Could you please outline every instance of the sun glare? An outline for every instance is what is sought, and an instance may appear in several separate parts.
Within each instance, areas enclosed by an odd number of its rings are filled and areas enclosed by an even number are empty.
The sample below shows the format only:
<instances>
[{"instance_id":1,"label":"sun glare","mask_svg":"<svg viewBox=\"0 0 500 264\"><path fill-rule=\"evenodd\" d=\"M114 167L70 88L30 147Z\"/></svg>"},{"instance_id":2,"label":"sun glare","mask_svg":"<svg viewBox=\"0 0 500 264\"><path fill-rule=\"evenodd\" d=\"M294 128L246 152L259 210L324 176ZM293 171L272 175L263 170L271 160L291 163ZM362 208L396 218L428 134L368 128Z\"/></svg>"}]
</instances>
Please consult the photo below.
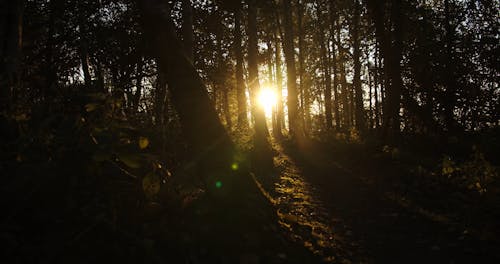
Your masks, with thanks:
<instances>
[{"instance_id":1,"label":"sun glare","mask_svg":"<svg viewBox=\"0 0 500 264\"><path fill-rule=\"evenodd\" d=\"M260 92L258 96L258 101L259 105L263 108L267 117L271 117L272 112L273 108L276 105L277 97L275 92L273 88L267 87L263 87Z\"/></svg>"}]
</instances>

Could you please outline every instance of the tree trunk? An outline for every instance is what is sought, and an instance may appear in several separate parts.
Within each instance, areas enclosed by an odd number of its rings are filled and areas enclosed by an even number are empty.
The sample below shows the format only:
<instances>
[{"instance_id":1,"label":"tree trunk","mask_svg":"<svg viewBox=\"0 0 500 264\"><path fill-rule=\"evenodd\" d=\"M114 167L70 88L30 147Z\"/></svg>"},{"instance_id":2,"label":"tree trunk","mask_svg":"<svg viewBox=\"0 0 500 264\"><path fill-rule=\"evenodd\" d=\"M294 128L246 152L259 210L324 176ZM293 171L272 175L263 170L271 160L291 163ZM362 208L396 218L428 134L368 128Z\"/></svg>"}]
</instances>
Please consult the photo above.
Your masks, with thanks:
<instances>
[{"instance_id":1,"label":"tree trunk","mask_svg":"<svg viewBox=\"0 0 500 264\"><path fill-rule=\"evenodd\" d=\"M134 112L138 112L140 103L140 100L142 92L142 84L143 72L142 74L143 68L143 63L144 65L143 59L141 54L139 57L138 55L138 61L136 64L136 91L134 95L134 100L133 104Z\"/></svg>"},{"instance_id":2,"label":"tree trunk","mask_svg":"<svg viewBox=\"0 0 500 264\"><path fill-rule=\"evenodd\" d=\"M359 25L360 15L360 5L358 1L359 0L355 0L354 7L354 11L352 28L353 50L354 72L353 83L355 94L355 111L356 129L361 132L364 131L365 125L363 100L360 75L361 77L361 65L360 58L361 54L360 49L359 30L360 24Z\"/></svg>"},{"instance_id":3,"label":"tree trunk","mask_svg":"<svg viewBox=\"0 0 500 264\"><path fill-rule=\"evenodd\" d=\"M182 0L182 33L183 45L185 53L190 62L194 64L194 53L193 55L194 47L193 24L193 13L192 9L191 0Z\"/></svg>"},{"instance_id":4,"label":"tree trunk","mask_svg":"<svg viewBox=\"0 0 500 264\"><path fill-rule=\"evenodd\" d=\"M389 89L388 100L389 111L388 115L390 116L390 128L391 134L387 136L393 139L400 133L400 112L401 96L403 87L403 83L401 75L402 46L402 35L401 26L402 28L401 0L393 0L391 8L391 19L393 22L394 31L393 32L393 45L391 49L393 55L388 59L392 59L390 68L391 70L391 89Z\"/></svg>"},{"instance_id":5,"label":"tree trunk","mask_svg":"<svg viewBox=\"0 0 500 264\"><path fill-rule=\"evenodd\" d=\"M266 55L268 70L268 83L270 84L274 83L273 68L273 48L272 46L273 42L272 38L269 38L266 43L268 48ZM278 126L276 108L277 110L276 103L272 108L271 118L272 124L272 128L274 134L274 130L276 130ZM276 88L277 87L273 87L275 88L275 93L277 93Z\"/></svg>"},{"instance_id":6,"label":"tree trunk","mask_svg":"<svg viewBox=\"0 0 500 264\"><path fill-rule=\"evenodd\" d=\"M88 46L86 42L82 40L81 47L80 56L82 64L82 68L84 75L84 81L87 91L91 89L92 82L91 84L92 79L90 73L89 57L88 50Z\"/></svg>"},{"instance_id":7,"label":"tree trunk","mask_svg":"<svg viewBox=\"0 0 500 264\"><path fill-rule=\"evenodd\" d=\"M282 137L282 130L284 123L283 112L283 108L282 89L283 91L282 82L283 78L282 74L281 61L281 53L280 40L275 34L275 45L276 43L275 52L276 77L277 95L277 107L276 111L277 127L276 131L272 130L275 137Z\"/></svg>"},{"instance_id":8,"label":"tree trunk","mask_svg":"<svg viewBox=\"0 0 500 264\"><path fill-rule=\"evenodd\" d=\"M167 84L167 80L165 74L166 70L161 68L161 66L157 60L157 87L155 87L155 102L154 106L155 112L155 125L159 128L163 128L165 125L165 114L164 116L166 106Z\"/></svg>"},{"instance_id":9,"label":"tree trunk","mask_svg":"<svg viewBox=\"0 0 500 264\"><path fill-rule=\"evenodd\" d=\"M236 90L237 94L238 114L238 128L243 129L248 128L247 105L247 100L245 90L245 85L243 77L243 55L241 41L242 43L241 28L241 6L238 6L235 11L234 18L235 22L234 35L234 49L236 60L236 67L235 71L236 77Z\"/></svg>"},{"instance_id":10,"label":"tree trunk","mask_svg":"<svg viewBox=\"0 0 500 264\"><path fill-rule=\"evenodd\" d=\"M323 27L320 20L317 20L319 32L320 50L322 66L324 75L325 89L324 94L325 114L326 128L330 130L332 127L332 109L331 104L332 106L331 99L331 77L329 69L328 57L326 49L326 46ZM318 10L318 18L320 10Z\"/></svg>"},{"instance_id":11,"label":"tree trunk","mask_svg":"<svg viewBox=\"0 0 500 264\"><path fill-rule=\"evenodd\" d=\"M56 32L55 31L56 20L60 17L61 9L57 6L60 4L59 0L50 0L49 7L49 19L47 27L48 27L47 45L46 50L47 48L45 59L47 66L44 73L45 77L45 86L42 88L41 95L45 101L50 101L55 93L55 86L57 85L58 77L57 72L54 65L54 54L57 49L54 36Z\"/></svg>"},{"instance_id":12,"label":"tree trunk","mask_svg":"<svg viewBox=\"0 0 500 264\"><path fill-rule=\"evenodd\" d=\"M231 131L232 127L231 112L229 104L229 91L228 87L225 87L223 90L223 99L222 97L223 102L224 116L226 123L226 128L229 130L227 131Z\"/></svg>"},{"instance_id":13,"label":"tree trunk","mask_svg":"<svg viewBox=\"0 0 500 264\"><path fill-rule=\"evenodd\" d=\"M78 6L78 18L80 50L80 57L82 69L84 77L84 83L87 90L91 90L92 86L92 78L90 73L89 56L89 43L87 35L88 35L88 28L87 26L88 22L86 18L86 14L85 11L86 7L84 1L78 1L77 8Z\"/></svg>"},{"instance_id":14,"label":"tree trunk","mask_svg":"<svg viewBox=\"0 0 500 264\"><path fill-rule=\"evenodd\" d=\"M258 68L258 57L257 34L257 13L255 0L249 0L248 3L248 62L249 84L254 98L252 106L252 114L254 115L255 143L260 144L265 144L263 146L267 145L267 139L268 133L264 111L263 107L258 106L256 98L260 91Z\"/></svg>"},{"instance_id":15,"label":"tree trunk","mask_svg":"<svg viewBox=\"0 0 500 264\"><path fill-rule=\"evenodd\" d=\"M235 177L230 169L234 156L234 147L226 131L222 125L210 100L206 89L196 70L183 51L183 47L177 36L167 8L158 1L144 0L139 2L143 27L145 34L152 46L152 51L165 75L168 83L171 96L179 117L183 133L192 150L194 159L201 174L205 180L209 191L218 197L239 197L240 192L244 192L250 180L246 177ZM228 202L222 199L218 202Z\"/></svg>"},{"instance_id":16,"label":"tree trunk","mask_svg":"<svg viewBox=\"0 0 500 264\"><path fill-rule=\"evenodd\" d=\"M343 121L341 126L346 129L350 129L351 125L350 120L350 112L349 95L349 90L346 77L345 60L344 49L342 46L341 42L340 27L341 29L340 22L340 17L337 17L336 38L337 48L338 52L339 68L339 74L341 90L342 108L342 117Z\"/></svg>"},{"instance_id":17,"label":"tree trunk","mask_svg":"<svg viewBox=\"0 0 500 264\"><path fill-rule=\"evenodd\" d=\"M232 125L229 102L229 87L226 82L225 78L226 66L224 62L223 39L223 32L222 27L218 27L215 32L216 36L217 48L216 52L214 53L216 56L215 60L217 69L217 75L214 82L215 91L220 91L220 96L222 97L220 101L221 104L220 107L224 116L224 120L226 121L226 129L231 132ZM220 12L221 11L217 11L217 22L222 25L222 16ZM217 94L214 94L214 98L217 98Z\"/></svg>"},{"instance_id":18,"label":"tree trunk","mask_svg":"<svg viewBox=\"0 0 500 264\"><path fill-rule=\"evenodd\" d=\"M454 111L456 104L456 97L457 78L455 73L456 69L454 57L454 45L455 31L451 23L450 12L450 5L449 0L444 0L445 16L445 33L446 31L445 39L447 63L448 63L447 68L445 79L446 81L446 86L444 102L444 111L445 123L447 130L453 133L457 128L457 123L454 117Z\"/></svg>"},{"instance_id":19,"label":"tree trunk","mask_svg":"<svg viewBox=\"0 0 500 264\"><path fill-rule=\"evenodd\" d=\"M382 122L384 133L385 135L393 126L393 113L394 103L392 102L393 96L393 90L394 82L391 82L394 71L392 68L394 60L393 57L389 53L391 50L391 39L389 35L386 31L385 12L385 0L367 0L368 8L375 26L375 33L379 46L380 57L383 58L383 62L384 82L381 81L382 116L383 122Z\"/></svg>"},{"instance_id":20,"label":"tree trunk","mask_svg":"<svg viewBox=\"0 0 500 264\"><path fill-rule=\"evenodd\" d=\"M339 104L340 100L338 92L338 82L339 84L338 76L337 59L336 50L335 45L336 47L335 31L336 25L337 15L333 1L330 1L329 5L330 27L330 33L332 40L331 51L331 65L333 72L333 81L334 107L333 105L335 123L336 125L336 129L341 129L341 119L339 109Z\"/></svg>"},{"instance_id":21,"label":"tree trunk","mask_svg":"<svg viewBox=\"0 0 500 264\"><path fill-rule=\"evenodd\" d=\"M375 43L375 56L374 60L375 62L373 74L374 86L374 92L375 102L374 100L375 108L375 128L379 128L380 124L380 115L379 98L378 94L379 78L379 62L378 45L379 44Z\"/></svg>"},{"instance_id":22,"label":"tree trunk","mask_svg":"<svg viewBox=\"0 0 500 264\"><path fill-rule=\"evenodd\" d=\"M288 112L289 130L291 136L293 137L297 136L299 132L298 127L298 122L299 118L298 113L298 98L296 82L296 75L294 49L294 38L292 17L291 4L291 0L283 0L284 20L284 51L287 68L287 88L288 92L287 99Z\"/></svg>"},{"instance_id":23,"label":"tree trunk","mask_svg":"<svg viewBox=\"0 0 500 264\"><path fill-rule=\"evenodd\" d=\"M305 71L304 60L304 55L306 52L304 42L303 20L304 10L304 5L301 0L297 0L297 11L298 41L298 45L299 51L298 56L299 68L298 66L299 87L301 102L301 106L303 118L302 122L304 123L304 130L307 134L308 130L309 132L311 120L310 115L310 103L308 97L309 90L305 83L304 78Z\"/></svg>"},{"instance_id":24,"label":"tree trunk","mask_svg":"<svg viewBox=\"0 0 500 264\"><path fill-rule=\"evenodd\" d=\"M14 90L19 87L20 77L21 50L22 46L23 21L24 5L24 1L18 0L5 0L0 5L0 46L0 113L9 110L12 103Z\"/></svg>"}]
</instances>

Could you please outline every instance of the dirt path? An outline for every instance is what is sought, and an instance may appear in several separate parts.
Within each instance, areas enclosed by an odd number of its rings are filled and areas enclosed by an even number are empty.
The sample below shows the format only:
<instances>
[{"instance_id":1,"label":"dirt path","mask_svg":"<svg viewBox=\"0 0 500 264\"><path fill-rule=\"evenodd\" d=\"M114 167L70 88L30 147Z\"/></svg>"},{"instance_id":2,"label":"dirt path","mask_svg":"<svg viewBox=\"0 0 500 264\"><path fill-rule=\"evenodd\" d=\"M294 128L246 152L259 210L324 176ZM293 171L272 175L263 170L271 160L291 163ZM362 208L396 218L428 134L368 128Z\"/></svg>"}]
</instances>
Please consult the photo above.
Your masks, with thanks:
<instances>
[{"instance_id":1,"label":"dirt path","mask_svg":"<svg viewBox=\"0 0 500 264\"><path fill-rule=\"evenodd\" d=\"M286 231L291 239L303 245L315 254L321 257L325 263L358 263L367 262L366 255L358 243L354 240L349 238L352 234L351 228L344 222L334 216L321 197L321 190L307 179L304 168L299 167L298 163L286 153L285 149L280 144L274 144L274 148L277 154L273 161L277 172L264 179L260 179L266 196L275 206L280 220L280 224Z\"/></svg>"},{"instance_id":2,"label":"dirt path","mask_svg":"<svg viewBox=\"0 0 500 264\"><path fill-rule=\"evenodd\" d=\"M335 162L331 155L314 147L304 147L299 150L285 147L275 143L276 155L273 160L278 172L273 176L261 180L263 188L276 207L280 222L291 238L304 246L323 259L325 263L493 263L494 257L485 254L478 243L461 231L452 229L448 226L402 205L389 197L375 185L360 180L367 175L355 175Z\"/></svg>"}]
</instances>

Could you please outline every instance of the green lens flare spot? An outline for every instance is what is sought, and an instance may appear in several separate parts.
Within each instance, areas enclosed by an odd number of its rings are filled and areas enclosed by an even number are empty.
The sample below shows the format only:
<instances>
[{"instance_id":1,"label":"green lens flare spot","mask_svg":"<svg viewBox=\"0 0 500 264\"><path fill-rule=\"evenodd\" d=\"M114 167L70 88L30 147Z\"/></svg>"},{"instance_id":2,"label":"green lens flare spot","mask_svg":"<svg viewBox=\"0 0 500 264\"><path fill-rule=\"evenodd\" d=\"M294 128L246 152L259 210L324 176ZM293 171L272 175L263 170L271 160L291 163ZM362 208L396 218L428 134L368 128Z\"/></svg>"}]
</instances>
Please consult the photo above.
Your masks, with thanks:
<instances>
[{"instance_id":1,"label":"green lens flare spot","mask_svg":"<svg viewBox=\"0 0 500 264\"><path fill-rule=\"evenodd\" d=\"M222 182L221 181L217 181L215 184L216 188L221 188L222 186Z\"/></svg>"},{"instance_id":2,"label":"green lens flare spot","mask_svg":"<svg viewBox=\"0 0 500 264\"><path fill-rule=\"evenodd\" d=\"M239 166L237 163L233 163L232 165L231 163L231 169L235 171L238 170Z\"/></svg>"}]
</instances>

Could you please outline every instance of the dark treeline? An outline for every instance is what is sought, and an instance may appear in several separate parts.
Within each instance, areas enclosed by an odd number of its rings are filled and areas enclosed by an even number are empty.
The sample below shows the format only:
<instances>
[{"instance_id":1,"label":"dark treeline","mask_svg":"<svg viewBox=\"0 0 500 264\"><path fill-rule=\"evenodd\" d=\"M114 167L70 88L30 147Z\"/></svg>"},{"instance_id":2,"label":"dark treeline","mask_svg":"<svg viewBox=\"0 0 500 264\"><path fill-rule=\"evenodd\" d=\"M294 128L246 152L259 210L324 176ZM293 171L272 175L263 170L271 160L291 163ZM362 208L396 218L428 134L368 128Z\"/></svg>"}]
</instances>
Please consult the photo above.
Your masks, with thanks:
<instances>
[{"instance_id":1,"label":"dark treeline","mask_svg":"<svg viewBox=\"0 0 500 264\"><path fill-rule=\"evenodd\" d=\"M418 143L421 138L443 143L438 153L452 156L451 148L464 138L497 133L500 122L499 55L500 17L498 0L250 0L240 1L218 0L199 1L183 0L5 0L0 3L0 116L1 136L2 204L9 208L6 223L32 215L38 220L53 213L55 223L67 215L99 218L112 228L136 226L145 215L159 215L177 210L205 192L213 194L222 211L251 199L259 191L247 173L251 170L257 173L270 159L270 137L298 142L313 139L321 141L349 140L359 142L375 141L394 150L406 140ZM272 90L276 97L271 113L266 113L257 100L263 89ZM67 233L80 232L80 226L66 223ZM24 255L15 245L7 250ZM48 254L47 261L56 256Z\"/></svg>"},{"instance_id":2,"label":"dark treeline","mask_svg":"<svg viewBox=\"0 0 500 264\"><path fill-rule=\"evenodd\" d=\"M363 132L437 134L480 130L498 125L498 26L497 1L261 1L237 4L230 1L169 1L167 7L184 46L184 50L201 76L216 110L229 131L246 125L247 96L256 93L260 86L285 87L288 95L280 98L278 105L275 129L299 130L307 134L320 130L348 131L353 128ZM130 119L140 116L141 121L160 126L170 114L163 114L168 108L168 88L163 84L160 67L152 56L151 43L142 36L135 3L130 1L4 1L2 27L2 110L11 113L30 113L31 106L47 104L61 95L61 90L77 89L84 93L98 92L111 94L122 101L123 114ZM256 124L262 119L255 113Z\"/></svg>"}]
</instances>

